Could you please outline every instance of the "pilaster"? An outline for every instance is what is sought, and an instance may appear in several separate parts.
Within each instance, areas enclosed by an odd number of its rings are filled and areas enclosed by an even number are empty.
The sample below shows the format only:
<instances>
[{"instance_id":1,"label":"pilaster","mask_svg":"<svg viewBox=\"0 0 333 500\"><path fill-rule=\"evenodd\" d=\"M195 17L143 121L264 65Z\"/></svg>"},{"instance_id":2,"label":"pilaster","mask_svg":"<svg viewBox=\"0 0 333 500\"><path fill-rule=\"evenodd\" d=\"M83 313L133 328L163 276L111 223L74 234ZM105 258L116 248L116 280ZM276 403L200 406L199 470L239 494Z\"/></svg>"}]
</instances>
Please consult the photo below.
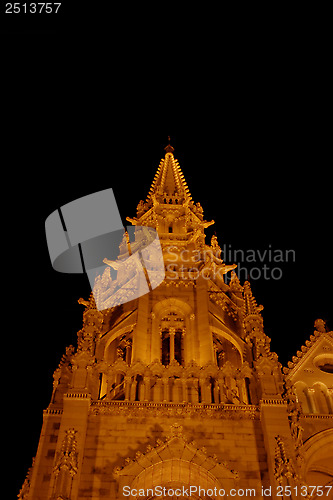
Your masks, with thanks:
<instances>
[{"instance_id":1,"label":"pilaster","mask_svg":"<svg viewBox=\"0 0 333 500\"><path fill-rule=\"evenodd\" d=\"M135 363L137 361L141 361L148 364L151 360L150 359L150 348L148 348L148 323L150 315L149 312L149 294L140 297L138 301L138 306L137 323L135 337L135 342L133 342L133 348L132 363Z\"/></svg>"},{"instance_id":2,"label":"pilaster","mask_svg":"<svg viewBox=\"0 0 333 500\"><path fill-rule=\"evenodd\" d=\"M61 410L45 410L43 413L43 423L41 432L36 456L33 463L29 492L26 500L31 500L35 499L38 493L40 500L48 500L49 498L48 494L49 482L43 481L43 478L51 476L52 464L51 452L54 453L50 446L50 435L55 435L55 427L60 426L59 421Z\"/></svg>"},{"instance_id":3,"label":"pilaster","mask_svg":"<svg viewBox=\"0 0 333 500\"><path fill-rule=\"evenodd\" d=\"M276 449L277 443L276 438L279 436L283 436L284 440L292 445L292 441L288 417L287 407L287 403L281 399L264 399L260 401L260 410L262 429L267 457L267 461L269 480L269 484L265 485L265 487L271 486L272 498L278 498L277 493L277 487L279 483L277 482L275 474L276 473L275 464Z\"/></svg>"},{"instance_id":4,"label":"pilaster","mask_svg":"<svg viewBox=\"0 0 333 500\"><path fill-rule=\"evenodd\" d=\"M196 323L199 341L199 364L203 365L214 361L214 354L212 336L209 326L208 318L209 316L208 300L207 285L207 281L200 276L197 280L196 287L196 308L197 312L196 317Z\"/></svg>"},{"instance_id":5,"label":"pilaster","mask_svg":"<svg viewBox=\"0 0 333 500\"><path fill-rule=\"evenodd\" d=\"M84 392L80 393L76 392L69 392L64 395L63 406L63 410L56 449L53 470L50 483L48 498L53 500L55 494L61 495L63 491L59 491L59 487L57 484L57 473L56 468L58 460L61 460L62 448L68 432L72 431L75 435L76 470L71 471L71 478L67 478L67 482L71 480L70 490L71 500L77 500L81 474L88 419L88 415L91 399L90 394ZM66 489L63 494L68 494Z\"/></svg>"}]
</instances>

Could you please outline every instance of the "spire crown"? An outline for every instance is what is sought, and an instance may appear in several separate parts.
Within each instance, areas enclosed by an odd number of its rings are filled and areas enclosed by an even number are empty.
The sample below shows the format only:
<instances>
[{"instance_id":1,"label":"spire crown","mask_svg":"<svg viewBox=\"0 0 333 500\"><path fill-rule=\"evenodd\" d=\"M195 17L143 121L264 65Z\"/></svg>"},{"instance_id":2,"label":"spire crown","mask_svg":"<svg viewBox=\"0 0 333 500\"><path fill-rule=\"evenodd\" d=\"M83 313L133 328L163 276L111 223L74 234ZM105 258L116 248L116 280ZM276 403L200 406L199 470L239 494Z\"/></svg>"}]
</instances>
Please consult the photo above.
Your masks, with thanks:
<instances>
[{"instance_id":1,"label":"spire crown","mask_svg":"<svg viewBox=\"0 0 333 500\"><path fill-rule=\"evenodd\" d=\"M187 201L191 201L192 199L186 182L177 159L175 159L173 153L174 149L170 143L164 148L166 152L164 159L161 160L150 189L149 193L147 197L147 201L151 200L155 195L161 203L170 203L170 199L173 203L173 198L177 200L176 204L181 204Z\"/></svg>"},{"instance_id":2,"label":"spire crown","mask_svg":"<svg viewBox=\"0 0 333 500\"><path fill-rule=\"evenodd\" d=\"M170 136L168 136L168 139L169 143L164 149L166 152L166 154L169 153L173 154L174 150L173 146L171 146L170 141Z\"/></svg>"}]
</instances>

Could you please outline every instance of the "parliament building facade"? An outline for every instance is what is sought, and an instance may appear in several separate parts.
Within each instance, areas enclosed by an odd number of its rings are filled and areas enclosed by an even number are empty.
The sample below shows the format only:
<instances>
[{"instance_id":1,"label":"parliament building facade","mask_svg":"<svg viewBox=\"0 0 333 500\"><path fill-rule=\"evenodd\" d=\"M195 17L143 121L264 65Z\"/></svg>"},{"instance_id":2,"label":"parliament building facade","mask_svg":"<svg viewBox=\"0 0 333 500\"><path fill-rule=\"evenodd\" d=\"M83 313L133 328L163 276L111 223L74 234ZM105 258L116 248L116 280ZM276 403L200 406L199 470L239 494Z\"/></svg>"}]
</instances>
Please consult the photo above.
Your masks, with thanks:
<instances>
[{"instance_id":1,"label":"parliament building facade","mask_svg":"<svg viewBox=\"0 0 333 500\"><path fill-rule=\"evenodd\" d=\"M69 346L55 371L51 402L43 415L43 424L37 453L18 496L20 500L116 500L124 498L137 499L219 499L229 496L264 498L333 498L333 335L322 320L315 321L314 331L286 367L282 367L276 354L270 350L270 339L264 331L262 308L256 301L248 281L241 284L232 263L224 263L216 235L208 246L205 241L205 229L214 221L206 221L200 203L194 203L170 143L161 161L146 200L138 204L136 217L127 220L134 226L154 228L158 233L165 265L165 276L161 285L131 301L126 286L118 290L120 304L108 308L110 273L98 278L89 300L79 299L84 308L82 329L78 333L77 347Z\"/></svg>"}]
</instances>

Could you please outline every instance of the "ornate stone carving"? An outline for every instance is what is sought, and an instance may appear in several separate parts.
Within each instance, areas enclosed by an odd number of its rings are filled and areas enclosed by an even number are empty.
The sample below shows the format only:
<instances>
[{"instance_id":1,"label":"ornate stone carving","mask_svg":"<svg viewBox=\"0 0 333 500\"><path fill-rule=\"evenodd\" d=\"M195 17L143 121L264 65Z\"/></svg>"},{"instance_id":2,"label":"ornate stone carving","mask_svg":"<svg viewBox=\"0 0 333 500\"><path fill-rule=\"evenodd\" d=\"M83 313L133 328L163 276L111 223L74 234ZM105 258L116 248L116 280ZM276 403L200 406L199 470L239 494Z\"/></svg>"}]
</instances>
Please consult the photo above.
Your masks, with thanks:
<instances>
[{"instance_id":1,"label":"ornate stone carving","mask_svg":"<svg viewBox=\"0 0 333 500\"><path fill-rule=\"evenodd\" d=\"M275 467L274 474L276 479L279 484L283 484L284 478L290 479L288 478L293 478L295 481L298 477L294 465L293 461L289 453L286 452L285 443L282 437L278 435L275 438L276 442L275 455Z\"/></svg>"},{"instance_id":2,"label":"ornate stone carving","mask_svg":"<svg viewBox=\"0 0 333 500\"><path fill-rule=\"evenodd\" d=\"M62 442L61 450L58 454L53 471L56 476L60 473L61 470L66 470L72 477L76 474L78 470L78 464L77 460L78 454L76 450L77 446L76 436L77 432L73 427L65 432L65 436Z\"/></svg>"},{"instance_id":3,"label":"ornate stone carving","mask_svg":"<svg viewBox=\"0 0 333 500\"><path fill-rule=\"evenodd\" d=\"M287 439L279 435L275 437L276 442L275 453L275 461L274 476L280 486L297 486L301 487L304 486L304 490L297 490L297 488L292 488L289 497L295 500L299 499L298 491L302 491L302 497L308 500L312 498L301 472L301 465L296 458L296 462L294 458L294 451L291 447L287 445Z\"/></svg>"},{"instance_id":4,"label":"ornate stone carving","mask_svg":"<svg viewBox=\"0 0 333 500\"><path fill-rule=\"evenodd\" d=\"M33 458L31 467L29 468L25 479L21 489L18 495L18 500L28 500L29 490L30 492L31 477L35 460L35 458Z\"/></svg>"},{"instance_id":5,"label":"ornate stone carving","mask_svg":"<svg viewBox=\"0 0 333 500\"><path fill-rule=\"evenodd\" d=\"M158 439L155 446L148 445L145 453L137 452L134 459L129 457L124 460L124 466L114 468L114 477L118 479L120 475L126 475L130 476L137 475L138 467L140 466L139 470L146 469L150 467L156 463L156 455L162 462L171 456L175 459L181 459L185 456L187 461L195 463L200 463L203 468L209 470L214 470L214 475L219 479L239 479L239 473L230 469L226 462L218 462L216 455L209 457L204 447L199 450L194 440L189 444L183 433L183 426L176 423L170 427L170 433L164 440Z\"/></svg>"},{"instance_id":6,"label":"ornate stone carving","mask_svg":"<svg viewBox=\"0 0 333 500\"><path fill-rule=\"evenodd\" d=\"M91 415L120 415L125 417L129 416L156 417L184 417L193 418L232 419L236 420L241 419L252 420L259 419L259 407L255 405L219 404L206 404L174 403L162 402L158 403L126 401L92 401L90 409Z\"/></svg>"},{"instance_id":7,"label":"ornate stone carving","mask_svg":"<svg viewBox=\"0 0 333 500\"><path fill-rule=\"evenodd\" d=\"M61 448L56 457L55 464L53 468L53 473L55 477L52 499L69 499L71 495L73 477L78 473L78 457L76 436L77 432L74 428L66 430L62 443Z\"/></svg>"}]
</instances>

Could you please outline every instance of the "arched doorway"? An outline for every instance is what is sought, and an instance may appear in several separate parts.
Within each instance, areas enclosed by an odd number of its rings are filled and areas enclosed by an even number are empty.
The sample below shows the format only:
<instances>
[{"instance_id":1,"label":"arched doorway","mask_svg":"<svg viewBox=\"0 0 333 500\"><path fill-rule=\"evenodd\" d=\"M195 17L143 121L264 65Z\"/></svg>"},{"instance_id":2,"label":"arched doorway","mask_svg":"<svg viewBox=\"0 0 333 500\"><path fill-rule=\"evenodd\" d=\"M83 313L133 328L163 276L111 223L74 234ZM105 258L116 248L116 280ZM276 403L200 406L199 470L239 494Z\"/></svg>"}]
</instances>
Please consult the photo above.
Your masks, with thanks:
<instances>
[{"instance_id":1,"label":"arched doorway","mask_svg":"<svg viewBox=\"0 0 333 500\"><path fill-rule=\"evenodd\" d=\"M322 496L329 500L333 500L333 429L326 429L314 435L305 441L303 449L304 453L304 461L303 472L306 483L309 485L321 486L323 493L323 495L315 493L312 498L315 499L320 496Z\"/></svg>"},{"instance_id":2,"label":"arched doorway","mask_svg":"<svg viewBox=\"0 0 333 500\"><path fill-rule=\"evenodd\" d=\"M131 484L130 489L133 495L128 497L132 500L139 500L172 499L179 500L185 498L188 500L220 500L224 495L221 493L227 491L231 487L230 477L225 478L223 482L229 484L222 487L221 482L205 468L195 463L177 458L172 458L152 465L140 473Z\"/></svg>"}]
</instances>

